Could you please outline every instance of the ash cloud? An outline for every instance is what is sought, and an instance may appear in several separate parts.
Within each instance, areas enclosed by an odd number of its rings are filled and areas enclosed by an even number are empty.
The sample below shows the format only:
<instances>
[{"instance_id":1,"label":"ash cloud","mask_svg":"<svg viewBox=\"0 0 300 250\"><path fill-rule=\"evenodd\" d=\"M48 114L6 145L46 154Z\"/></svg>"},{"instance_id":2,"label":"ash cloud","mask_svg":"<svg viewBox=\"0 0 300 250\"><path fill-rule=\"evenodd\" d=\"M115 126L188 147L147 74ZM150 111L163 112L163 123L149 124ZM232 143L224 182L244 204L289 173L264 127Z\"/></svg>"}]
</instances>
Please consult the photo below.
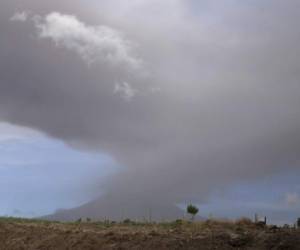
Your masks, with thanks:
<instances>
[{"instance_id":1,"label":"ash cloud","mask_svg":"<svg viewBox=\"0 0 300 250\"><path fill-rule=\"evenodd\" d=\"M92 27L108 27L112 30L120 30L128 40L139 45L133 49L139 59L120 47L124 40L117 36L118 43L111 47L114 55L129 64L141 60L148 73L144 74L108 63L105 59L106 53L87 53L104 60L88 68L83 66L77 55L86 55L85 47L91 41L86 37L68 33L67 44L64 36L59 36L59 42L63 48L59 49L51 42L36 37L36 29L32 23L19 24L9 21L15 10L26 3L6 0L0 4L0 25L3 35L0 51L0 119L40 130L73 146L88 150L97 150L108 153L124 166L124 170L106 182L106 201L126 207L133 213L144 207L164 207L168 204L193 201L204 202L213 190L225 188L239 181L249 180L299 167L300 88L299 84L300 46L300 34L293 28L299 21L299 3L295 1L254 1L251 5L234 1L203 1L202 5L194 1L135 1L125 4L120 0L91 2L75 1L28 1L23 8L46 17L40 24L44 27L52 27L47 18L54 12L58 19L65 18L90 31L100 31ZM139 95L127 102L114 92L116 82L131 83L127 87L138 90ZM47 38L55 38L48 32ZM147 91L158 88L159 92ZM69 47L70 37L73 45Z\"/></svg>"},{"instance_id":2,"label":"ash cloud","mask_svg":"<svg viewBox=\"0 0 300 250\"><path fill-rule=\"evenodd\" d=\"M27 11L24 11L20 12L15 12L11 18L9 19L12 21L24 22L27 21L28 17L30 13Z\"/></svg>"}]
</instances>

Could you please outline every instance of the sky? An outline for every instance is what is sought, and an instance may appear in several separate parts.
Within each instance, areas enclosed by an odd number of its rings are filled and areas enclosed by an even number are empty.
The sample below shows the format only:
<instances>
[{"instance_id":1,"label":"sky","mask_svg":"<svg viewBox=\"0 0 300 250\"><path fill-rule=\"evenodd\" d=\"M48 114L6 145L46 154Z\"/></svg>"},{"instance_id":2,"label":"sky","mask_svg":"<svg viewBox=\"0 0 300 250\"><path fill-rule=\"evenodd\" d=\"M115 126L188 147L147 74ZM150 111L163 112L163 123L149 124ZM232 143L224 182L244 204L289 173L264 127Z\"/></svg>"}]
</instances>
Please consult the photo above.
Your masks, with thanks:
<instances>
[{"instance_id":1,"label":"sky","mask_svg":"<svg viewBox=\"0 0 300 250\"><path fill-rule=\"evenodd\" d=\"M117 171L118 167L110 157L104 154L83 152L72 149L59 140L50 138L39 132L27 128L16 126L6 123L0 123L0 129L1 133L0 140L0 191L2 199L0 210L1 216L34 217L41 216L52 213L58 209L68 209L82 204L98 197L101 193L101 186L105 182L105 178ZM99 188L99 193L92 192L94 188ZM99 180L99 176L103 177L102 184Z\"/></svg>"},{"instance_id":2,"label":"sky","mask_svg":"<svg viewBox=\"0 0 300 250\"><path fill-rule=\"evenodd\" d=\"M257 210L272 217L278 222L295 220L299 203L299 188L294 177L299 175L299 147L300 99L299 72L300 34L296 28L299 22L300 1L262 0L245 1L229 0L220 1L172 0L132 0L70 1L5 0L0 3L0 27L1 31L0 56L0 122L39 133L43 136L31 142L29 147L15 141L19 155L28 154L33 143L41 152L40 167L29 167L31 174L39 174L34 183L44 183L43 173L51 172L50 176L65 176L60 179L61 197L35 212L39 214L57 209L74 207L94 198L100 202L99 215L103 216L106 207L124 206L133 216L146 206L168 213L168 206L193 202L204 208L203 213L218 214L223 217L250 214ZM10 184L9 191L16 186L9 176L23 176L21 169L5 168L9 173L4 182ZM52 151L62 153L54 164L50 164ZM77 196L66 194L79 189L83 192ZM46 191L55 194L55 188L49 184ZM234 214L228 208L232 202L236 208ZM70 174L72 178L70 185L64 178ZM117 217L117 212L111 211L108 216ZM14 205L3 209L6 214ZM12 208L27 211L33 211L28 208ZM29 159L36 162L32 154Z\"/></svg>"}]
</instances>

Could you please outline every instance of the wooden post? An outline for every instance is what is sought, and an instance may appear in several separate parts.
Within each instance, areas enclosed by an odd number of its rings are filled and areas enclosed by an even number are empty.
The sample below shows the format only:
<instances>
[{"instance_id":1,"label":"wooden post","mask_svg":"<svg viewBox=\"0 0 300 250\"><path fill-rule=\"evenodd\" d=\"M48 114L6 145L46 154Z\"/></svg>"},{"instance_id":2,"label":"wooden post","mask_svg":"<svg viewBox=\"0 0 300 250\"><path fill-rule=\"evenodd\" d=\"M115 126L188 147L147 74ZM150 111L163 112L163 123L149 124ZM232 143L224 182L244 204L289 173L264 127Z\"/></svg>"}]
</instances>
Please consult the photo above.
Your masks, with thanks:
<instances>
[{"instance_id":1,"label":"wooden post","mask_svg":"<svg viewBox=\"0 0 300 250\"><path fill-rule=\"evenodd\" d=\"M153 222L152 221L152 211L150 207L149 209L149 223Z\"/></svg>"},{"instance_id":2,"label":"wooden post","mask_svg":"<svg viewBox=\"0 0 300 250\"><path fill-rule=\"evenodd\" d=\"M258 216L255 212L255 223L259 222L258 221Z\"/></svg>"}]
</instances>

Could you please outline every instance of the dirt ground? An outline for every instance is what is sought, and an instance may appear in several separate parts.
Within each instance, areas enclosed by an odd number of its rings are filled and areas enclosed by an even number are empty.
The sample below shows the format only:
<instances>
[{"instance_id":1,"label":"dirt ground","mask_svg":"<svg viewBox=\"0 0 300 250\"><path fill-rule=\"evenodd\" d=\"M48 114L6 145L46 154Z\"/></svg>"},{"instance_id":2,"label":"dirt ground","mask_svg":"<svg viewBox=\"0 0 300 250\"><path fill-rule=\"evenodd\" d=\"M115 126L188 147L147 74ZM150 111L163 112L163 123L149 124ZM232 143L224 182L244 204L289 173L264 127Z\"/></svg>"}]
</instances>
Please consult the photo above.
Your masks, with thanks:
<instances>
[{"instance_id":1,"label":"dirt ground","mask_svg":"<svg viewBox=\"0 0 300 250\"><path fill-rule=\"evenodd\" d=\"M251 249L255 250L266 249L286 250L300 249L300 231L295 229L282 229L267 227L260 228L253 224L242 224L223 222L181 223L183 222L159 224L142 224L138 225L129 223L125 224L97 223L57 223L26 221L0 221L0 250L31 250L35 249L48 250L58 250L73 249L77 250L116 249L184 249L218 249L222 250L233 249Z\"/></svg>"}]
</instances>

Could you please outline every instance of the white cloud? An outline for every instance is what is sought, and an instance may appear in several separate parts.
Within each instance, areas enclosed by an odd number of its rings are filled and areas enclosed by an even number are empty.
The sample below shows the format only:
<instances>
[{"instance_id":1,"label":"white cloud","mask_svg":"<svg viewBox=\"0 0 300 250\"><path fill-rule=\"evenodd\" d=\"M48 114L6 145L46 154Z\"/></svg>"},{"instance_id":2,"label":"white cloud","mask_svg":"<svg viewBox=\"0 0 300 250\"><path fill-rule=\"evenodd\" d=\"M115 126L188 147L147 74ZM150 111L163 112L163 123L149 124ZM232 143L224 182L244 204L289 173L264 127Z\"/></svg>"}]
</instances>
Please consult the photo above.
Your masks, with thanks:
<instances>
[{"instance_id":1,"label":"white cloud","mask_svg":"<svg viewBox=\"0 0 300 250\"><path fill-rule=\"evenodd\" d=\"M285 197L286 204L289 206L295 206L299 204L300 204L300 198L298 194L296 193L287 193Z\"/></svg>"},{"instance_id":2,"label":"white cloud","mask_svg":"<svg viewBox=\"0 0 300 250\"><path fill-rule=\"evenodd\" d=\"M112 66L119 66L121 65L133 70L140 68L142 60L134 55L132 54L133 47L133 43L123 38L123 36L117 31L107 26L89 26L78 20L76 16L62 14L57 12L53 12L44 17L35 16L34 20L40 36L42 38L48 38L53 40L57 46L63 47L69 50L76 52L83 60L89 64L96 62L104 62L108 63Z\"/></svg>"},{"instance_id":3,"label":"white cloud","mask_svg":"<svg viewBox=\"0 0 300 250\"><path fill-rule=\"evenodd\" d=\"M0 144L8 141L17 140L22 140L35 137L40 137L41 135L41 133L32 129L26 127L18 126L3 122L0 122Z\"/></svg>"},{"instance_id":4,"label":"white cloud","mask_svg":"<svg viewBox=\"0 0 300 250\"><path fill-rule=\"evenodd\" d=\"M129 83L125 82L121 83L117 83L115 86L114 93L119 93L126 101L130 101L137 93L138 91L132 87Z\"/></svg>"},{"instance_id":5,"label":"white cloud","mask_svg":"<svg viewBox=\"0 0 300 250\"><path fill-rule=\"evenodd\" d=\"M23 12L18 12L14 13L12 17L9 19L12 21L16 21L23 22L27 21L28 18L30 13L27 11L21 11Z\"/></svg>"}]
</instances>

